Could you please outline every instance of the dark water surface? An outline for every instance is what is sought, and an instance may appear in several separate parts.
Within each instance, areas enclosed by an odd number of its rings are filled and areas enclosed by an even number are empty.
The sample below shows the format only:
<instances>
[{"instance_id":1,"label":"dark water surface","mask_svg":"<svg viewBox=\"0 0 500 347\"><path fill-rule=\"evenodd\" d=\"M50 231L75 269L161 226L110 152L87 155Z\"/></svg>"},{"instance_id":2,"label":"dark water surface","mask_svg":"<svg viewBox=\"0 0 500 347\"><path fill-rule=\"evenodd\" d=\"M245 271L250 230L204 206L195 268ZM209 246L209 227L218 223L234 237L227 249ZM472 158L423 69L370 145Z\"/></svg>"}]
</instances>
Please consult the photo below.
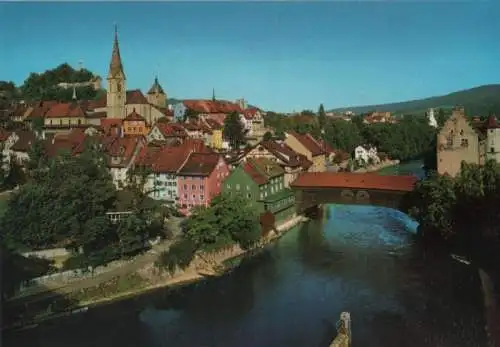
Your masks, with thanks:
<instances>
[{"instance_id":1,"label":"dark water surface","mask_svg":"<svg viewBox=\"0 0 500 347\"><path fill-rule=\"evenodd\" d=\"M42 346L46 347L75 346L141 346L145 347L168 346L249 346L327 346L335 333L335 325L341 311L351 311L354 346L463 347L486 346L485 339L482 300L477 272L472 268L445 257L426 255L412 239L416 225L404 215L397 211L366 206L331 206L326 208L324 219L310 222L290 232L260 255L245 261L231 274L170 292L164 289L132 299L92 309L74 318L49 322L37 328L16 334L3 342L10 346Z\"/></svg>"}]
</instances>

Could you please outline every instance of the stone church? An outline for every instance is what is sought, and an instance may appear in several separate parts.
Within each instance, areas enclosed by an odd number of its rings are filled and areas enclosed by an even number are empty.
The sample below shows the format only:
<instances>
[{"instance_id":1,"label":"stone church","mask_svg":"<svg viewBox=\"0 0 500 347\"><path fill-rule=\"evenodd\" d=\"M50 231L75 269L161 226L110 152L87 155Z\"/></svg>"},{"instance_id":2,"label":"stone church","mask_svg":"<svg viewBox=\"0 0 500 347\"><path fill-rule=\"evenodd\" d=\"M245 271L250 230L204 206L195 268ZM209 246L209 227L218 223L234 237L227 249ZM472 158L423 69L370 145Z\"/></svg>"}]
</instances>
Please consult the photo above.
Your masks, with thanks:
<instances>
[{"instance_id":1,"label":"stone church","mask_svg":"<svg viewBox=\"0 0 500 347\"><path fill-rule=\"evenodd\" d=\"M156 77L146 97L139 89L133 90L127 90L127 81L120 53L117 29L115 25L115 34L108 76L107 77L107 95L100 101L98 106L93 110L96 112L106 112L106 119L124 119L134 111L145 119L148 124L152 125L160 118L164 117L167 113L167 96Z\"/></svg>"}]
</instances>

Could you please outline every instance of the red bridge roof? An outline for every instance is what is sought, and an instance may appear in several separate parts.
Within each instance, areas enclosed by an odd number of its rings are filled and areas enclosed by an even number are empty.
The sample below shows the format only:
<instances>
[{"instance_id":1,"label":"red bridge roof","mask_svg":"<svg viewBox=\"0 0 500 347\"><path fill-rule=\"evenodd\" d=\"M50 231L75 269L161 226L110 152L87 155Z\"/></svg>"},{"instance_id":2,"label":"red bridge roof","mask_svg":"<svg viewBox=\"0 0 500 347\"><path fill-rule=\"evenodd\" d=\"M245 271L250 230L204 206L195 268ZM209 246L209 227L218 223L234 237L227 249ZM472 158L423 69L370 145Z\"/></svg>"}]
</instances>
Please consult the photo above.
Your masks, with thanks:
<instances>
[{"instance_id":1,"label":"red bridge roof","mask_svg":"<svg viewBox=\"0 0 500 347\"><path fill-rule=\"evenodd\" d=\"M291 188L341 188L364 189L388 190L393 191L412 191L418 179L416 176L386 176L373 173L346 173L324 172L306 172L299 175L297 179L291 183Z\"/></svg>"}]
</instances>

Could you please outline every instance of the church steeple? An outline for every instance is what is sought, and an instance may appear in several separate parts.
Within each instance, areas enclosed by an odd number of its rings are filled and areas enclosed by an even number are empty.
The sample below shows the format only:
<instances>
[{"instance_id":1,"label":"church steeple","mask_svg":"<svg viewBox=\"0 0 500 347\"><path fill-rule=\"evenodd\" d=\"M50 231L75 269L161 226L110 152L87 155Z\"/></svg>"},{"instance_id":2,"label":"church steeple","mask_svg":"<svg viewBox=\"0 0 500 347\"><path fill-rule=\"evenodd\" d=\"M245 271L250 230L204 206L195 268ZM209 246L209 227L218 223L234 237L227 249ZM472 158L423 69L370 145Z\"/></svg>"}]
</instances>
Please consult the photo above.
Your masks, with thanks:
<instances>
[{"instance_id":1,"label":"church steeple","mask_svg":"<svg viewBox=\"0 0 500 347\"><path fill-rule=\"evenodd\" d=\"M111 59L110 64L108 79L115 78L121 78L125 79L125 76L120 54L118 36L117 26L115 23L115 29L114 40Z\"/></svg>"},{"instance_id":2,"label":"church steeple","mask_svg":"<svg viewBox=\"0 0 500 347\"><path fill-rule=\"evenodd\" d=\"M125 118L126 114L125 106L126 102L126 79L120 55L117 28L116 23L115 25L114 41L107 82L108 80L107 93L107 118L117 118L121 119Z\"/></svg>"},{"instance_id":3,"label":"church steeple","mask_svg":"<svg viewBox=\"0 0 500 347\"><path fill-rule=\"evenodd\" d=\"M215 88L213 88L212 101L216 101L215 92Z\"/></svg>"}]
</instances>

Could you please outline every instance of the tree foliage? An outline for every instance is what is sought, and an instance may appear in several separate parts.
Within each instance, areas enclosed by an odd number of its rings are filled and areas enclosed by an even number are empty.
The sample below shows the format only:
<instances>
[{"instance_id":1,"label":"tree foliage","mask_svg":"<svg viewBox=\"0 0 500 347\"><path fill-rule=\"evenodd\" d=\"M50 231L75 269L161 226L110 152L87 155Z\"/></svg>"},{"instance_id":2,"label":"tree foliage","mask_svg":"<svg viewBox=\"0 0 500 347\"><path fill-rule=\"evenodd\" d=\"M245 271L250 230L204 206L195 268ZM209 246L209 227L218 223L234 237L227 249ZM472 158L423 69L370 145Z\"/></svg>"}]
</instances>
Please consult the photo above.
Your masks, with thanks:
<instances>
[{"instance_id":1,"label":"tree foliage","mask_svg":"<svg viewBox=\"0 0 500 347\"><path fill-rule=\"evenodd\" d=\"M240 115L236 112L233 112L226 116L224 123L224 128L223 133L224 137L228 140L232 148L239 148L241 144L245 143L244 127L240 119Z\"/></svg>"},{"instance_id":2,"label":"tree foliage","mask_svg":"<svg viewBox=\"0 0 500 347\"><path fill-rule=\"evenodd\" d=\"M239 244L242 248L247 249L254 247L260 237L260 231L258 215L249 205L249 201L239 196L231 196L223 194L214 198L209 207L195 209L191 215L183 225L184 233L183 241L175 246L171 247L169 251L162 255L160 265L172 271L177 266L183 268L187 266L194 256L196 251L212 252L217 251L234 244Z\"/></svg>"},{"instance_id":3,"label":"tree foliage","mask_svg":"<svg viewBox=\"0 0 500 347\"><path fill-rule=\"evenodd\" d=\"M292 130L301 133L308 133L318 138L323 138L334 148L350 153L358 146L364 144L371 144L377 147L379 152L383 152L393 159L406 160L421 157L432 148L437 130L430 126L425 117L404 116L397 124L378 123L374 124L363 124L363 116L353 116L350 121L338 120L320 116L314 117L305 115L287 116L269 112L266 117L266 125L274 128L277 134ZM320 106L319 114L323 113ZM324 129L324 135L320 131Z\"/></svg>"},{"instance_id":4,"label":"tree foliage","mask_svg":"<svg viewBox=\"0 0 500 347\"><path fill-rule=\"evenodd\" d=\"M446 240L452 246L470 255L476 255L491 247L495 248L498 254L500 250L500 211L498 207L500 203L500 166L494 161L489 161L483 166L463 163L459 175L454 178L447 176L432 175L418 183L412 195L410 213L419 222L424 233Z\"/></svg>"},{"instance_id":5,"label":"tree foliage","mask_svg":"<svg viewBox=\"0 0 500 347\"><path fill-rule=\"evenodd\" d=\"M48 100L71 101L73 93L73 88L64 89L58 86L58 84L64 82L68 83L87 82L96 77L93 73L86 69L74 69L68 63L63 63L53 69L47 70L42 73L31 73L21 86L20 90L22 97L28 100ZM91 86L81 87L76 88L77 95L79 99L92 99L98 96L98 92Z\"/></svg>"},{"instance_id":6,"label":"tree foliage","mask_svg":"<svg viewBox=\"0 0 500 347\"><path fill-rule=\"evenodd\" d=\"M6 243L13 248L42 249L57 246L63 246L73 251L81 267L95 267L122 256L144 249L144 243L154 232L154 227L159 227L154 221L153 209L144 204L146 197L138 193L138 187L131 186L132 203L127 207L131 215L117 224L111 224L105 213L115 210L117 203L117 192L105 163L105 157L100 151L89 146L78 157L63 153L49 160L40 153L38 161L34 156L30 168L30 180L16 192L11 195L6 212L0 221L2 226L1 234Z\"/></svg>"}]
</instances>

